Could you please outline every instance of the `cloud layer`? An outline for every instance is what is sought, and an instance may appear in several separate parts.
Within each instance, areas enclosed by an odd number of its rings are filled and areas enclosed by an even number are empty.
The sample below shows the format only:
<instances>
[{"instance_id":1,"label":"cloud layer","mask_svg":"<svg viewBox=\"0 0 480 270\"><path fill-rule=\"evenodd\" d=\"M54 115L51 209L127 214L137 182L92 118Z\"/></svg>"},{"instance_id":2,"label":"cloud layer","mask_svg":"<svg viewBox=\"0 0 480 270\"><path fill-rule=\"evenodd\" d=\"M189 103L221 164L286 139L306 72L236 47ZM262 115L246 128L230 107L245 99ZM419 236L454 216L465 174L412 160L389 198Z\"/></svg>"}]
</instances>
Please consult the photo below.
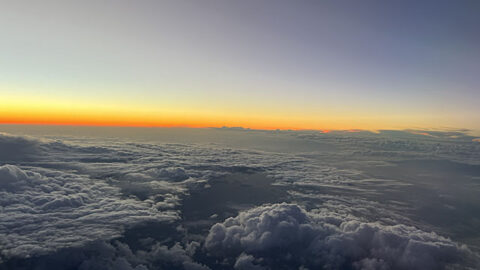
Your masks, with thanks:
<instances>
[{"instance_id":1,"label":"cloud layer","mask_svg":"<svg viewBox=\"0 0 480 270\"><path fill-rule=\"evenodd\" d=\"M140 222L151 221L171 221L178 218L175 211L163 211L156 208L154 204L139 201L132 198L122 198L119 188L114 187L98 179L91 179L85 176L44 169L38 172L27 169L22 169L14 165L2 165L0 169L0 237L1 255L6 258L11 257L26 257L43 254L67 247L80 246L98 239L109 239L120 236L125 227L130 227Z\"/></svg>"},{"instance_id":2,"label":"cloud layer","mask_svg":"<svg viewBox=\"0 0 480 270\"><path fill-rule=\"evenodd\" d=\"M396 192L426 194L437 192L401 179L373 179L364 174L363 165L390 166L399 160L443 158L473 164L477 161L479 144L468 137L450 138L459 134L429 136L407 133L396 134L348 133L330 134L279 132L275 136L282 136L282 142L293 140L307 152L260 151L256 149L236 149L214 144L186 144L130 142L81 138L63 138L59 140L48 140L0 134L0 270L14 268L18 265L28 269L51 269L52 265L59 269L245 269L451 269L479 268L478 257L466 247L440 235L445 235L437 227L412 219L411 213L420 203L410 204L404 197L388 197ZM267 174L285 194L284 203L258 206L245 200L240 204L225 205L225 213L216 213L207 220L194 220L191 227L183 220L182 201L193 193L200 193L211 187L218 178L233 174ZM319 141L333 145L328 151L315 148ZM466 225L467 215L451 217ZM448 202L450 207L463 205L451 204L442 193L439 202ZM444 205L436 203L432 208L438 211ZM471 165L468 172L475 173L476 167ZM466 209L477 209L467 205ZM242 185L256 185L249 182Z\"/></svg>"}]
</instances>

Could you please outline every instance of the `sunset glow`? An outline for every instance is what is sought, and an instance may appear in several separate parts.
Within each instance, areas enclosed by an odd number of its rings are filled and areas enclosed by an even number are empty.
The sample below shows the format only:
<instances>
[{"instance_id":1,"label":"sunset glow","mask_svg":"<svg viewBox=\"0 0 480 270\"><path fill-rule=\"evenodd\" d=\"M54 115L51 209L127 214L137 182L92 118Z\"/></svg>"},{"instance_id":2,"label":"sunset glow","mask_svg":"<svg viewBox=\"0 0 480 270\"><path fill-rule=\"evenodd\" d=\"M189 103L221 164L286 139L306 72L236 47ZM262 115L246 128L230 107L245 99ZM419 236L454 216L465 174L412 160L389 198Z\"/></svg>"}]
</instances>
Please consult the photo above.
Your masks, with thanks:
<instances>
[{"instance_id":1,"label":"sunset glow","mask_svg":"<svg viewBox=\"0 0 480 270\"><path fill-rule=\"evenodd\" d=\"M472 47L479 35L456 31L451 24L472 25L468 20L479 18L458 6L459 12L452 14L441 5L434 7L438 13L450 16L446 21L440 15L425 23L419 14L407 12L408 20L397 16L390 7L380 5L378 13L361 6L327 3L320 8L313 4L283 2L271 11L268 4L239 4L216 3L216 12L195 2L162 1L137 6L124 1L113 9L108 5L93 2L90 8L78 3L58 3L47 1L32 4L13 3L4 7L0 22L5 27L0 30L4 39L0 44L0 123L184 127L205 127L238 126L257 129L360 129L463 128L480 130L479 94L476 71L480 70L478 48ZM395 31L401 24L403 31ZM383 12L389 20L384 22Z\"/></svg>"}]
</instances>

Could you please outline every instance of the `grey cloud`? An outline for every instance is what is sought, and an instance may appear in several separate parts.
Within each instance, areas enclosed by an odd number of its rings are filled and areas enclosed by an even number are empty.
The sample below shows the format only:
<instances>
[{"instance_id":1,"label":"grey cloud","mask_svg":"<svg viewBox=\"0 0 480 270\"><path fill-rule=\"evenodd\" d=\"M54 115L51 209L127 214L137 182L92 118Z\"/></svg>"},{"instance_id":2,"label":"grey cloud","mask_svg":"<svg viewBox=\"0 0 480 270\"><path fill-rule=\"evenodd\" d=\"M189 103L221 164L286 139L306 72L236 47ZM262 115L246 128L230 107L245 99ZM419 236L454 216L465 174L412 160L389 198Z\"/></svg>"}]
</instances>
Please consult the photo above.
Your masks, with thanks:
<instances>
[{"instance_id":1,"label":"grey cloud","mask_svg":"<svg viewBox=\"0 0 480 270\"><path fill-rule=\"evenodd\" d=\"M153 269L172 268L182 269L189 270L204 270L211 269L208 267L193 261L191 257L196 251L196 250L199 245L196 241L191 243L187 244L185 248L179 243L177 243L170 248L166 246L158 244L154 245L148 252L140 252L139 255L144 260L148 261L150 265L152 265Z\"/></svg>"},{"instance_id":2,"label":"grey cloud","mask_svg":"<svg viewBox=\"0 0 480 270\"><path fill-rule=\"evenodd\" d=\"M16 136L0 133L0 161L5 162L20 161L24 161L29 160L39 153L41 145L39 141L28 137Z\"/></svg>"},{"instance_id":3,"label":"grey cloud","mask_svg":"<svg viewBox=\"0 0 480 270\"><path fill-rule=\"evenodd\" d=\"M3 257L27 257L53 251L62 248L83 245L91 241L99 239L109 239L120 236L124 228L132 226L140 222L153 221L164 222L175 221L178 217L176 212L172 210L160 210L152 203L140 201L128 198L122 198L119 188L111 186L100 180L94 179L79 175L44 169L39 172L35 172L30 169L22 169L13 165L0 166L0 249Z\"/></svg>"},{"instance_id":4,"label":"grey cloud","mask_svg":"<svg viewBox=\"0 0 480 270\"><path fill-rule=\"evenodd\" d=\"M317 158L321 158L328 162L334 161L339 162L346 160L368 161L381 160L389 161L411 159L441 159L472 164L479 164L480 156L480 146L473 141L474 137L468 135L467 131L437 131L381 130L376 133L363 131L364 132L356 132L334 131L324 134L312 131L299 132L291 133L290 136L304 140L307 143L319 142L336 147L336 151L323 151L313 149L308 155L312 156L317 155Z\"/></svg>"},{"instance_id":5,"label":"grey cloud","mask_svg":"<svg viewBox=\"0 0 480 270\"><path fill-rule=\"evenodd\" d=\"M327 214L321 211L314 211L308 212L296 204L275 204L258 207L242 212L237 216L216 224L211 228L205 242L206 250L217 256L233 256L245 253L264 260L265 264L271 266L288 265L293 268L298 267L333 269L444 269L469 260L473 268L477 263L468 249L434 233L425 232L409 226L401 225L389 226L376 223L367 223L351 218L340 217L332 213Z\"/></svg>"},{"instance_id":6,"label":"grey cloud","mask_svg":"<svg viewBox=\"0 0 480 270\"><path fill-rule=\"evenodd\" d=\"M334 168L336 160L385 161L414 157L445 157L466 161L478 161L479 146L472 148L470 142L459 144L446 138L400 137L389 138L365 133L358 136L350 134L334 135L322 134L321 140L338 146L339 151L297 155L293 154L231 149L217 146L194 144L130 144L81 141L78 145L59 141L45 141L5 135L0 136L0 149L7 149L3 157L0 152L0 162L14 164L0 166L0 250L4 261L16 257L30 257L42 254L54 254L60 250L76 247L82 254L83 269L205 269L205 265L195 262L195 254L201 253L201 262L213 266L223 263L223 258L227 258L227 266L239 269L259 269L283 265L287 268L317 268L321 265L328 269L347 267L351 269L415 269L416 265L429 268L455 267L456 263L476 267L475 260L467 249L433 233L428 233L410 226L394 224L412 224L395 211L397 206L381 205L365 198L370 190L363 189L341 196L333 196L331 187L354 188L360 187L361 172L351 169L338 169ZM237 172L246 173L261 171L267 174L288 190L296 202L310 207L308 212L296 204L271 205L253 208L212 227L201 250L197 250L198 243L167 245L163 243L154 244L147 250L133 251L122 243L103 243L105 252L97 254L89 251L91 241L112 239L121 236L125 228L149 221L164 222L178 221L178 210L184 196L189 196L189 191L203 189L209 179ZM321 137L309 137L308 140L317 140ZM212 262L210 255L220 260ZM323 209L310 209L322 205ZM389 181L390 185L401 183Z\"/></svg>"},{"instance_id":7,"label":"grey cloud","mask_svg":"<svg viewBox=\"0 0 480 270\"><path fill-rule=\"evenodd\" d=\"M141 181L161 180L167 181L180 182L185 180L189 178L188 174L187 174L183 168L179 167L165 167L161 168L145 168L145 170L141 172L136 171L134 172L130 172L124 175L124 179L130 180Z\"/></svg>"},{"instance_id":8,"label":"grey cloud","mask_svg":"<svg viewBox=\"0 0 480 270\"><path fill-rule=\"evenodd\" d=\"M139 250L134 252L127 244L116 241L110 243L98 241L81 248L67 250L50 256L43 259L42 263L36 262L38 264L52 265L59 269L68 268L67 266L81 270L131 270L162 269L195 270L206 270L211 269L206 266L194 261L191 257L199 245L197 242L192 242L185 245L178 243L168 247L159 243L154 244L146 250Z\"/></svg>"},{"instance_id":9,"label":"grey cloud","mask_svg":"<svg viewBox=\"0 0 480 270\"><path fill-rule=\"evenodd\" d=\"M175 167L168 167L170 168L165 168L158 170L159 169L146 172L150 174L151 174L155 177L160 178L164 178L171 179L175 181L180 181L188 179L188 175L187 174L183 168Z\"/></svg>"},{"instance_id":10,"label":"grey cloud","mask_svg":"<svg viewBox=\"0 0 480 270\"><path fill-rule=\"evenodd\" d=\"M248 255L244 253L241 253L236 260L234 265L234 269L239 270L258 270L267 269L259 265L255 264L255 259L252 255Z\"/></svg>"}]
</instances>

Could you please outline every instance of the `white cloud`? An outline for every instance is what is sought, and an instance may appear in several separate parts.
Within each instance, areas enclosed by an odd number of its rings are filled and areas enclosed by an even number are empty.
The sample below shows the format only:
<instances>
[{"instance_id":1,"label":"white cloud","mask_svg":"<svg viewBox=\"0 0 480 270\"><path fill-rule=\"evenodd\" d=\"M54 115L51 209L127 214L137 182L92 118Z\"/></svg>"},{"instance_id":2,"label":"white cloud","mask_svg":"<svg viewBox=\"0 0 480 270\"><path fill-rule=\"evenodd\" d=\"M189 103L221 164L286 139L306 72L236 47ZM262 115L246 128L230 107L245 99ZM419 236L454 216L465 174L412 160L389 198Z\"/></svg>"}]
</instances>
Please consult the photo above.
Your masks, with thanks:
<instances>
[{"instance_id":1,"label":"white cloud","mask_svg":"<svg viewBox=\"0 0 480 270\"><path fill-rule=\"evenodd\" d=\"M343 216L338 216L334 213L326 213L322 211L314 211L308 212L296 204L275 204L257 207L240 213L235 217L226 219L223 223L216 223L211 229L205 241L205 249L216 256L233 256L245 253L264 260L269 266L288 265L292 267L300 267L334 269L350 268L365 269L442 269L448 265L462 263L473 258L471 252L466 248L436 234L422 231L410 226L400 225L388 226L377 223L366 223L353 218L347 219ZM247 261L251 262L253 257L248 257Z\"/></svg>"}]
</instances>

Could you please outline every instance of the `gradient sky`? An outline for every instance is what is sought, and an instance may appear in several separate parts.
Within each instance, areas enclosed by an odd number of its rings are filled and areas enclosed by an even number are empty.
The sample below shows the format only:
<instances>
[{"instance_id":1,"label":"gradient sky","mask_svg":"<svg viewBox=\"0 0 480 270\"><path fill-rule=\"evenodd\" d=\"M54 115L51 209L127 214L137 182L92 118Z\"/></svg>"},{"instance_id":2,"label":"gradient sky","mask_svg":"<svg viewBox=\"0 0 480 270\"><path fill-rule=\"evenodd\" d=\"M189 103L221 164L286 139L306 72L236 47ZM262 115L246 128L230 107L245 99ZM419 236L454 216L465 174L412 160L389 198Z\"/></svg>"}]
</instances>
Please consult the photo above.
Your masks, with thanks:
<instances>
[{"instance_id":1,"label":"gradient sky","mask_svg":"<svg viewBox=\"0 0 480 270\"><path fill-rule=\"evenodd\" d=\"M480 130L480 1L263 1L255 0L233 1L193 1L3 1L0 12L0 123L35 123L170 126L240 126L258 128L341 129L424 128L466 128Z\"/></svg>"}]
</instances>

